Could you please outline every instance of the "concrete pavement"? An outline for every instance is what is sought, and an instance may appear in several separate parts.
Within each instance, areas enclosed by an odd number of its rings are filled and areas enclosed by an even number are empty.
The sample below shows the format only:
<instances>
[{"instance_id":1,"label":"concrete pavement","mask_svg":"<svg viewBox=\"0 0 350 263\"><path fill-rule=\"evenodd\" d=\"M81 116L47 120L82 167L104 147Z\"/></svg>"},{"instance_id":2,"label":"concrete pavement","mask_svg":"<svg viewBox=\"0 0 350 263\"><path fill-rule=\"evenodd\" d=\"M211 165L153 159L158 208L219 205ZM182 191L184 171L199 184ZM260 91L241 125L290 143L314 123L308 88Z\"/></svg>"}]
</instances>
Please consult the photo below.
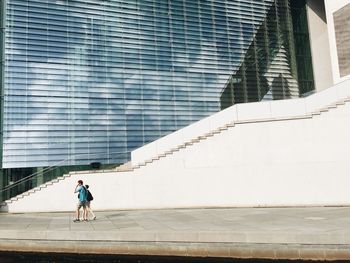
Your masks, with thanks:
<instances>
[{"instance_id":1,"label":"concrete pavement","mask_svg":"<svg viewBox=\"0 0 350 263\"><path fill-rule=\"evenodd\" d=\"M110 211L96 212L97 219L86 222L73 223L74 213L58 213L0 214L0 251L24 251L78 253L153 255L193 256L247 258L292 259L309 259L350 260L350 207L308 207L306 208L224 208L190 209L137 210L127 211Z\"/></svg>"}]
</instances>

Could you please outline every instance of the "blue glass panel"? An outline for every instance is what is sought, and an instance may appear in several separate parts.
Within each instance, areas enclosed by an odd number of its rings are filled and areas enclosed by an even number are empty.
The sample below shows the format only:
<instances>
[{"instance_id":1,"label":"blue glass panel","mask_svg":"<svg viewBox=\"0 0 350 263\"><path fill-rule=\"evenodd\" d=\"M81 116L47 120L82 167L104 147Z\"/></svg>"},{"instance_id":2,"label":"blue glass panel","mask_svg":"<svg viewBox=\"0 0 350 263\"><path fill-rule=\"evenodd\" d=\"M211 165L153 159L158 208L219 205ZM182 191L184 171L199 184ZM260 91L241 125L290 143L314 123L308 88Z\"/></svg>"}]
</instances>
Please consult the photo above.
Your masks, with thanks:
<instances>
[{"instance_id":1,"label":"blue glass panel","mask_svg":"<svg viewBox=\"0 0 350 263\"><path fill-rule=\"evenodd\" d=\"M152 0L125 1L83 0L65 1L33 0L7 0L5 52L4 105L4 140L3 167L31 167L52 165L65 159L72 159L71 165L87 164L93 161L100 161L104 163L126 162L127 155L120 157L113 152L127 152L220 110L220 95L232 73L238 70L254 36L274 1L270 0L213 1L185 0L162 1Z\"/></svg>"}]
</instances>

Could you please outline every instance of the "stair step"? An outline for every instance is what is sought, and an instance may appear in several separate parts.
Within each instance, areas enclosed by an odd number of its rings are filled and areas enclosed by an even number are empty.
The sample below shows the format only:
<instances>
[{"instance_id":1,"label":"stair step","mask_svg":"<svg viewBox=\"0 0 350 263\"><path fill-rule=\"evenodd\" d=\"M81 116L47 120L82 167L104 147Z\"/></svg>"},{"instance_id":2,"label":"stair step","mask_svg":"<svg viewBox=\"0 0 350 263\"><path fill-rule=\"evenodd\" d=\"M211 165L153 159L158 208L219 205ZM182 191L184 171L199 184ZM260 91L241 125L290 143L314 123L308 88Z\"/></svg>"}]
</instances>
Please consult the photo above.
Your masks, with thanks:
<instances>
[{"instance_id":1,"label":"stair step","mask_svg":"<svg viewBox=\"0 0 350 263\"><path fill-rule=\"evenodd\" d=\"M172 152L176 152L180 150L178 147L177 148L173 148L169 150Z\"/></svg>"},{"instance_id":2,"label":"stair step","mask_svg":"<svg viewBox=\"0 0 350 263\"><path fill-rule=\"evenodd\" d=\"M345 105L345 101L340 101L336 103L336 106Z\"/></svg>"},{"instance_id":3,"label":"stair step","mask_svg":"<svg viewBox=\"0 0 350 263\"><path fill-rule=\"evenodd\" d=\"M133 168L131 167L125 167L121 168L117 167L116 170L118 172L128 172L133 170Z\"/></svg>"},{"instance_id":4,"label":"stair step","mask_svg":"<svg viewBox=\"0 0 350 263\"><path fill-rule=\"evenodd\" d=\"M129 172L134 170L134 168L126 168L119 171L123 172Z\"/></svg>"}]
</instances>

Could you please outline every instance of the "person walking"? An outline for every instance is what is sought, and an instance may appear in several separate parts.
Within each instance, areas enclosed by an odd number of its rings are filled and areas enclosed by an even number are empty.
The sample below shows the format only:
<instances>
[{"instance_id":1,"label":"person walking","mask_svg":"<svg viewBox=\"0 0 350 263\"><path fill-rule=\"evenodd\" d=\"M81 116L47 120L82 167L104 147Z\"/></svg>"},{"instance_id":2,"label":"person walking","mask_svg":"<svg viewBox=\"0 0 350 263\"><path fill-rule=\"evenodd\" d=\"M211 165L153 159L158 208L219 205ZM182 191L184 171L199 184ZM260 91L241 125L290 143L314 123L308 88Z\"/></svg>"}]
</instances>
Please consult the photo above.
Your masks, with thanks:
<instances>
[{"instance_id":1,"label":"person walking","mask_svg":"<svg viewBox=\"0 0 350 263\"><path fill-rule=\"evenodd\" d=\"M95 220L96 218L96 217L91 207L91 202L93 199L93 197L89 189L89 185L85 185L85 187L87 191L87 200L86 204L87 216L88 219L89 213L92 215L92 220Z\"/></svg>"},{"instance_id":2,"label":"person walking","mask_svg":"<svg viewBox=\"0 0 350 263\"><path fill-rule=\"evenodd\" d=\"M80 208L83 208L83 213L82 218L83 216L83 221L87 221L87 212L86 208L87 196L87 190L83 185L83 181L81 180L79 180L77 185L75 188L74 193L79 193L78 196L79 199L76 210L76 218L72 221L75 222L79 222L80 220Z\"/></svg>"}]
</instances>

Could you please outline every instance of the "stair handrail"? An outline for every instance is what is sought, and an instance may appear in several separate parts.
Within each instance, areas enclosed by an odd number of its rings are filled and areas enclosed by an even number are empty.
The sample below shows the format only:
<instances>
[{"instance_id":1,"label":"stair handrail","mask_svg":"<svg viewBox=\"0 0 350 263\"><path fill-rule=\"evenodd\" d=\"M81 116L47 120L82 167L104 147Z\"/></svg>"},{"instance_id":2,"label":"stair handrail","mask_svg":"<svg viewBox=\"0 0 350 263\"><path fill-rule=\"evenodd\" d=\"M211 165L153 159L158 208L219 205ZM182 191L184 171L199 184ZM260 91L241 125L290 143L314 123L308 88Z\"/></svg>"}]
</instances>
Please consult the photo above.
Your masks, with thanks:
<instances>
[{"instance_id":1,"label":"stair handrail","mask_svg":"<svg viewBox=\"0 0 350 263\"><path fill-rule=\"evenodd\" d=\"M36 172L20 179L6 186L0 190L0 193L11 188L16 186L17 185L35 177L40 174L45 174L45 173L53 170L60 166L58 165L61 164L65 162L67 160L63 160L55 164L56 165L49 166L43 169L42 171Z\"/></svg>"},{"instance_id":2,"label":"stair handrail","mask_svg":"<svg viewBox=\"0 0 350 263\"><path fill-rule=\"evenodd\" d=\"M132 151L125 151L121 152L102 152L91 154L92 153L87 154L83 154L75 155L65 159L45 168L41 171L36 172L20 179L8 185L1 189L0 190L0 194L13 188L20 184L35 178L36 177L40 175L40 176L46 173L54 170L62 166L65 162L70 161L73 157L77 158L86 156L90 156L104 154L117 154L117 156L130 153Z\"/></svg>"}]
</instances>

